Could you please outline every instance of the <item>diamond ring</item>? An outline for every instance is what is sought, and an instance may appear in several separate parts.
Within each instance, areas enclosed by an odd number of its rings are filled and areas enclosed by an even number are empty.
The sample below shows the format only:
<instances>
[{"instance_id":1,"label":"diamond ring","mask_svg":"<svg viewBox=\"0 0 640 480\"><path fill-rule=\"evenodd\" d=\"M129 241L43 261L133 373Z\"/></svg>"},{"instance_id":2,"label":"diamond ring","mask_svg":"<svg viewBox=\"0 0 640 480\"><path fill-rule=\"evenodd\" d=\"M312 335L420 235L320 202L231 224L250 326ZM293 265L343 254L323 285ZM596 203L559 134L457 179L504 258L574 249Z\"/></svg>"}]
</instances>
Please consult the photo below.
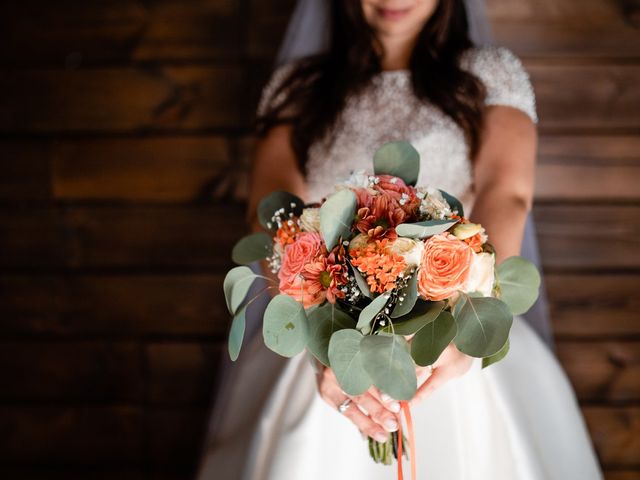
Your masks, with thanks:
<instances>
[{"instance_id":1,"label":"diamond ring","mask_svg":"<svg viewBox=\"0 0 640 480\"><path fill-rule=\"evenodd\" d=\"M352 401L350 398L347 398L346 400L341 403L338 407L339 412L344 414L349 407Z\"/></svg>"}]
</instances>

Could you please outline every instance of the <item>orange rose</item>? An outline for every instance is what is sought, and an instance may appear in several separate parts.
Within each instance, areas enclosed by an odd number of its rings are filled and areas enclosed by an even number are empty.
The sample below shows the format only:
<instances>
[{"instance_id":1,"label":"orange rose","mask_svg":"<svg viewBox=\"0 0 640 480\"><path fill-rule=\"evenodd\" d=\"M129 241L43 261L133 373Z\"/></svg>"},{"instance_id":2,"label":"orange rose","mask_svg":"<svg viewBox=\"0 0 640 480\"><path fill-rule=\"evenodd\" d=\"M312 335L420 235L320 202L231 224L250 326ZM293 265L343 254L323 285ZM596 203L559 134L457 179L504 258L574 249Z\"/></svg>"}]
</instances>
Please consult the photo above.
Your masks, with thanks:
<instances>
[{"instance_id":1,"label":"orange rose","mask_svg":"<svg viewBox=\"0 0 640 480\"><path fill-rule=\"evenodd\" d=\"M465 242L460 240L453 235L446 232L431 237L426 241L418 274L418 290L423 299L436 301L446 299L452 296L466 284L469 275L473 252L471 247Z\"/></svg>"}]
</instances>

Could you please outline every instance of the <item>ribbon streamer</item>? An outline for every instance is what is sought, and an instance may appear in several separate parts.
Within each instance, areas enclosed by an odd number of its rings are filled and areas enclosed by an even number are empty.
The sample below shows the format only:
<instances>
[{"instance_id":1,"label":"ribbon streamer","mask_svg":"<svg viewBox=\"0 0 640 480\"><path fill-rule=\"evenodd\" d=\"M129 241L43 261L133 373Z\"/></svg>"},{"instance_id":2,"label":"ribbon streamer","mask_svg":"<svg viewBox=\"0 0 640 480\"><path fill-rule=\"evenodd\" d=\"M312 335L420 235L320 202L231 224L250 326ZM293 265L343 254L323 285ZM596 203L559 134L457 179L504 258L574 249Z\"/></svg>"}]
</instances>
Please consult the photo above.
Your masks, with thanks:
<instances>
[{"instance_id":1,"label":"ribbon streamer","mask_svg":"<svg viewBox=\"0 0 640 480\"><path fill-rule=\"evenodd\" d=\"M415 440L413 423L409 405L407 401L401 401L401 409L404 414L407 424L409 453L411 472L411 480L417 480L416 467L416 457ZM398 480L403 480L402 458L403 452L403 441L402 422L400 420L398 430L398 443L397 462Z\"/></svg>"}]
</instances>

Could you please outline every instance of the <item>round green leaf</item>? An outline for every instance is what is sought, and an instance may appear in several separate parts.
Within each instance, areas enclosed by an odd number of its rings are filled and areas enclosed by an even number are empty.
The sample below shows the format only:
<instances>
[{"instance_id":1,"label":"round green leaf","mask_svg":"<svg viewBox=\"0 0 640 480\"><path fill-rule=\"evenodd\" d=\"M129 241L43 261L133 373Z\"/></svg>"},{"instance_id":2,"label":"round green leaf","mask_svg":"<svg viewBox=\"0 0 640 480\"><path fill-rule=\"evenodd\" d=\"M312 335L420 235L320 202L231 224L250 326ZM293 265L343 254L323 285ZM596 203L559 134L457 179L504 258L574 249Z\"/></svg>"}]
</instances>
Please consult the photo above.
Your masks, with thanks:
<instances>
[{"instance_id":1,"label":"round green leaf","mask_svg":"<svg viewBox=\"0 0 640 480\"><path fill-rule=\"evenodd\" d=\"M356 328L360 330L365 334L370 332L371 328L371 322L380 311L384 308L390 297L388 294L384 293L374 299L360 312Z\"/></svg>"},{"instance_id":2,"label":"round green leaf","mask_svg":"<svg viewBox=\"0 0 640 480\"><path fill-rule=\"evenodd\" d=\"M430 220L421 222L413 223L401 224L396 227L396 232L399 236L417 239L423 239L445 232L458 222L455 220Z\"/></svg>"},{"instance_id":3,"label":"round green leaf","mask_svg":"<svg viewBox=\"0 0 640 480\"><path fill-rule=\"evenodd\" d=\"M416 270L411 276L406 286L398 292L398 297L404 297L403 301L398 300L391 314L391 318L397 318L409 313L413 309L418 297L417 286L417 281L418 275Z\"/></svg>"},{"instance_id":4,"label":"round green leaf","mask_svg":"<svg viewBox=\"0 0 640 480\"><path fill-rule=\"evenodd\" d=\"M445 305L443 301L433 302L420 301L417 301L412 311L408 314L398 319L393 325L393 329L389 326L384 328L384 332L391 332L402 335L410 335L417 332L427 325L435 320L443 309Z\"/></svg>"},{"instance_id":5,"label":"round green leaf","mask_svg":"<svg viewBox=\"0 0 640 480\"><path fill-rule=\"evenodd\" d=\"M339 238L347 239L350 235L351 230L357 205L357 199L355 193L351 190L346 188L336 192L329 197L320 208L320 231L326 245L327 250L332 250L337 244Z\"/></svg>"},{"instance_id":6,"label":"round green leaf","mask_svg":"<svg viewBox=\"0 0 640 480\"><path fill-rule=\"evenodd\" d=\"M260 260L272 255L273 239L267 234L263 232L258 232L246 236L242 238L237 242L232 251L232 260L236 263L242 265L247 265L257 260Z\"/></svg>"},{"instance_id":7,"label":"round green leaf","mask_svg":"<svg viewBox=\"0 0 640 480\"><path fill-rule=\"evenodd\" d=\"M442 195L449 205L452 211L462 217L464 216L464 211L462 203L454 196L448 193L443 190L439 190Z\"/></svg>"},{"instance_id":8,"label":"round green leaf","mask_svg":"<svg viewBox=\"0 0 640 480\"><path fill-rule=\"evenodd\" d=\"M239 355L241 348L245 331L245 327L246 323L245 319L246 309L246 304L234 315L231 326L228 341L228 349L229 355L232 361L236 361Z\"/></svg>"},{"instance_id":9,"label":"round green leaf","mask_svg":"<svg viewBox=\"0 0 640 480\"><path fill-rule=\"evenodd\" d=\"M364 367L374 385L396 400L410 400L414 395L417 389L417 381L414 363L409 353L408 343L401 335L369 335L362 338L360 345Z\"/></svg>"},{"instance_id":10,"label":"round green leaf","mask_svg":"<svg viewBox=\"0 0 640 480\"><path fill-rule=\"evenodd\" d=\"M455 321L452 315L447 311L442 311L435 320L417 332L411 341L411 354L416 364L423 366L431 365L434 363L456 335L457 329Z\"/></svg>"},{"instance_id":11,"label":"round green leaf","mask_svg":"<svg viewBox=\"0 0 640 480\"><path fill-rule=\"evenodd\" d=\"M407 185L416 185L419 176L420 164L420 156L416 149L409 143L405 141L397 141L384 144L374 153L374 173L377 175L387 174L401 178Z\"/></svg>"},{"instance_id":12,"label":"round green leaf","mask_svg":"<svg viewBox=\"0 0 640 480\"><path fill-rule=\"evenodd\" d=\"M291 297L282 294L274 297L270 302L265 310L263 324L263 333L265 344L268 348L281 355L287 357L291 357L296 355L304 349L307 343L308 335L308 329L307 320L303 306Z\"/></svg>"},{"instance_id":13,"label":"round green leaf","mask_svg":"<svg viewBox=\"0 0 640 480\"><path fill-rule=\"evenodd\" d=\"M351 269L359 289L363 295L369 298L372 298L372 293L370 287L363 276L361 272L355 266L350 263Z\"/></svg>"},{"instance_id":14,"label":"round green leaf","mask_svg":"<svg viewBox=\"0 0 640 480\"><path fill-rule=\"evenodd\" d=\"M513 318L512 313L504 302L492 297L473 297L461 293L462 297L454 307L454 317L457 323L458 331L454 341L459 350L471 356L480 358L491 356L501 349L508 337Z\"/></svg>"},{"instance_id":15,"label":"round green leaf","mask_svg":"<svg viewBox=\"0 0 640 480\"><path fill-rule=\"evenodd\" d=\"M330 340L333 333L339 330L348 328L353 329L356 323L354 319L345 312L336 307L336 305L326 302L325 304L315 309L311 313L307 312L310 333L307 345L307 349L322 363L326 366L330 365L328 354L328 349Z\"/></svg>"},{"instance_id":16,"label":"round green leaf","mask_svg":"<svg viewBox=\"0 0 640 480\"><path fill-rule=\"evenodd\" d=\"M223 288L227 305L227 307L231 314L235 314L237 309L245 298L254 280L258 277L249 267L244 266L240 266L232 269L228 272L223 283Z\"/></svg>"},{"instance_id":17,"label":"round green leaf","mask_svg":"<svg viewBox=\"0 0 640 480\"><path fill-rule=\"evenodd\" d=\"M354 329L344 329L336 332L332 335L329 343L328 354L330 365L335 374L340 386L344 392L350 395L359 395L368 390L371 385L371 380L364 368L362 361L362 354L360 348L360 344L363 337L361 333Z\"/></svg>"},{"instance_id":18,"label":"round green leaf","mask_svg":"<svg viewBox=\"0 0 640 480\"><path fill-rule=\"evenodd\" d=\"M304 206L304 202L298 197L288 192L282 191L275 191L262 199L259 203L257 209L257 215L260 222L263 227L268 230L276 230L277 226L273 221L273 217L276 211L282 208L284 209L285 218L288 218L288 214L292 213L296 216L300 216Z\"/></svg>"},{"instance_id":19,"label":"round green leaf","mask_svg":"<svg viewBox=\"0 0 640 480\"><path fill-rule=\"evenodd\" d=\"M497 268L497 272L500 295L500 299L507 304L514 315L519 315L525 313L534 304L538 297L541 280L540 274L534 264L522 257L514 256L503 261Z\"/></svg>"},{"instance_id":20,"label":"round green leaf","mask_svg":"<svg viewBox=\"0 0 640 480\"><path fill-rule=\"evenodd\" d=\"M482 358L482 368L485 368L493 364L498 362L504 358L507 354L509 350L510 345L508 339L504 346L495 354L489 357Z\"/></svg>"}]
</instances>

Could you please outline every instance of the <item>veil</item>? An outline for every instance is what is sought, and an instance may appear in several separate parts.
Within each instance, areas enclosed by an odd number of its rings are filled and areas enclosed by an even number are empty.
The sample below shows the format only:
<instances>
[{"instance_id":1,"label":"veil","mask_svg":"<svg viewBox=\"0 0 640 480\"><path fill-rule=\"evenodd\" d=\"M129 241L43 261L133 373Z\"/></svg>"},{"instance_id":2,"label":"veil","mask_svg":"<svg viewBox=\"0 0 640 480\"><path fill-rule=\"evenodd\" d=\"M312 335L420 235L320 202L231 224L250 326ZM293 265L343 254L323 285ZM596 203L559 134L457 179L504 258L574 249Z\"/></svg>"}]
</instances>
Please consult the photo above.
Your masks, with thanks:
<instances>
[{"instance_id":1,"label":"veil","mask_svg":"<svg viewBox=\"0 0 640 480\"><path fill-rule=\"evenodd\" d=\"M276 59L276 66L310 55L323 51L328 47L329 35L329 23L328 0L299 0L293 13ZM494 42L484 0L465 0L469 23L469 32L471 39L475 45L490 45ZM527 313L523 315L525 319L547 344L550 348L554 348L547 296L545 286L543 281L541 288L539 299ZM523 256L534 263L541 270L541 263L532 215L528 214L521 251Z\"/></svg>"}]
</instances>

